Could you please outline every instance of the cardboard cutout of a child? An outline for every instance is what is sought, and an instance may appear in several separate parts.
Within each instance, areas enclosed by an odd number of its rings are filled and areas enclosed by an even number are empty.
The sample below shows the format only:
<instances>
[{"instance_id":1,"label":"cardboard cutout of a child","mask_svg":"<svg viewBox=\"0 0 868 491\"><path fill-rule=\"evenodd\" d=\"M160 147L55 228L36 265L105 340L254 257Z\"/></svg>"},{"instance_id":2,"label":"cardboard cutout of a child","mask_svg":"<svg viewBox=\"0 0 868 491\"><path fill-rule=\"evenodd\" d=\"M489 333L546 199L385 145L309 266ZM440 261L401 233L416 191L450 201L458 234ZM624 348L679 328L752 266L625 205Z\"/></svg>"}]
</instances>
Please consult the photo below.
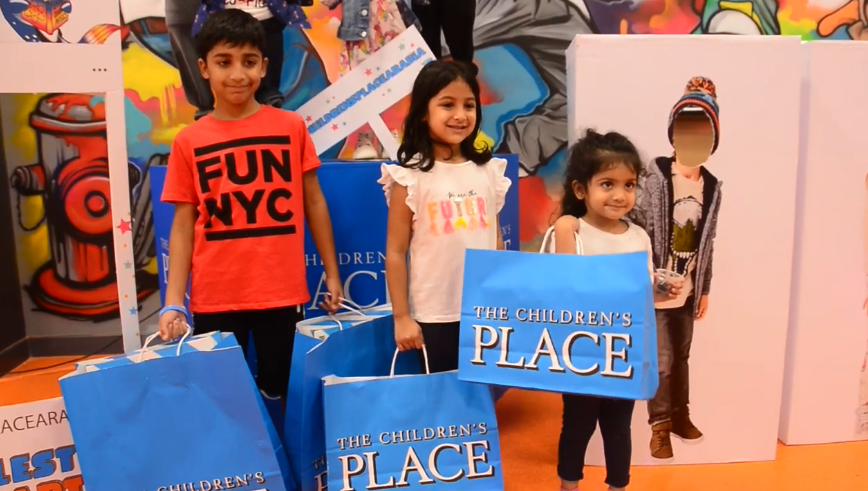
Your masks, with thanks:
<instances>
[{"instance_id":1,"label":"cardboard cutout of a child","mask_svg":"<svg viewBox=\"0 0 868 491\"><path fill-rule=\"evenodd\" d=\"M671 437L675 436L686 443L699 443L704 436L691 420L689 410L689 358L695 322L707 314L711 285L714 242L721 199L721 183L707 168L707 160L717 150L720 139L719 112L716 87L709 78L693 76L671 111L669 118L668 135L674 151L672 156L659 157L650 163L638 202L639 219L651 238L655 268L667 270L683 277L682 293L675 299L656 305L656 314L660 383L656 396L648 403L649 421L653 431L649 449L653 458L664 461L674 458Z\"/></svg>"}]
</instances>

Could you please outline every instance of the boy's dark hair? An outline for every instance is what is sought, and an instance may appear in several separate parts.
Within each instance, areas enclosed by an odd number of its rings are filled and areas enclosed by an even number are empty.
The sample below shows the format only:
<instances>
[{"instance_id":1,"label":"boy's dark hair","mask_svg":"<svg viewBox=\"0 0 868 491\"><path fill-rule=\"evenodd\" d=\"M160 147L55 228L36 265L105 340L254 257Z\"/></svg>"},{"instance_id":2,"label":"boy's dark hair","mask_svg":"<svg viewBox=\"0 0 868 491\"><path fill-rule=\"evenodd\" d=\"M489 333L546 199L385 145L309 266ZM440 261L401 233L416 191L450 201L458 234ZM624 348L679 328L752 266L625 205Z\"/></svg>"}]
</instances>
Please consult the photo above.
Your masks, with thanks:
<instances>
[{"instance_id":1,"label":"boy's dark hair","mask_svg":"<svg viewBox=\"0 0 868 491\"><path fill-rule=\"evenodd\" d=\"M428 110L429 102L446 87L456 81L462 81L468 84L476 100L476 121L472 132L459 146L462 155L477 164L482 165L492 159L491 149L485 144L482 149L476 147L476 140L482 120L482 109L479 84L471 69L465 63L438 60L430 62L423 67L416 79L412 90L410 106L404 125L403 141L398 150L398 162L402 167L415 168L426 172L431 170L434 165L433 143L428 125L425 120Z\"/></svg>"},{"instance_id":2,"label":"boy's dark hair","mask_svg":"<svg viewBox=\"0 0 868 491\"><path fill-rule=\"evenodd\" d=\"M223 43L231 47L251 46L258 49L261 53L265 53L267 44L265 31L260 22L251 15L243 10L232 8L228 8L212 14L207 18L196 37L197 53L200 59L207 60L207 56L216 45Z\"/></svg>"},{"instance_id":3,"label":"boy's dark hair","mask_svg":"<svg viewBox=\"0 0 868 491\"><path fill-rule=\"evenodd\" d=\"M585 202L576 197L571 184L576 181L587 188L594 175L618 165L625 165L633 171L639 177L644 174L644 167L638 151L633 143L625 136L617 132L599 133L591 129L587 129L583 137L571 147L565 175L564 192L561 207L562 215L569 215L579 218L587 214L587 207Z\"/></svg>"}]
</instances>

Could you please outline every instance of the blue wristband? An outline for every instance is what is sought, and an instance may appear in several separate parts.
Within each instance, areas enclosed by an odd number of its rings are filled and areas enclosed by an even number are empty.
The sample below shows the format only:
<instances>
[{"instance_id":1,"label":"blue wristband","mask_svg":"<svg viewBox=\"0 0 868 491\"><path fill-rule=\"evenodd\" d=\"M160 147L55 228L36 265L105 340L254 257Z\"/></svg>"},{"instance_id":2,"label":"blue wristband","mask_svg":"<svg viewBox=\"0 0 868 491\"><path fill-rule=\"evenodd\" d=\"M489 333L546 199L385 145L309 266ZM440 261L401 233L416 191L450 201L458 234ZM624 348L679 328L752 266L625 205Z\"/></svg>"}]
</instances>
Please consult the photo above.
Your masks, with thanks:
<instances>
[{"instance_id":1,"label":"blue wristband","mask_svg":"<svg viewBox=\"0 0 868 491\"><path fill-rule=\"evenodd\" d=\"M159 315L161 318L166 312L170 312L172 311L182 313L186 318L189 325L189 314L186 308L180 306L176 306L170 305L164 307L160 310Z\"/></svg>"}]
</instances>

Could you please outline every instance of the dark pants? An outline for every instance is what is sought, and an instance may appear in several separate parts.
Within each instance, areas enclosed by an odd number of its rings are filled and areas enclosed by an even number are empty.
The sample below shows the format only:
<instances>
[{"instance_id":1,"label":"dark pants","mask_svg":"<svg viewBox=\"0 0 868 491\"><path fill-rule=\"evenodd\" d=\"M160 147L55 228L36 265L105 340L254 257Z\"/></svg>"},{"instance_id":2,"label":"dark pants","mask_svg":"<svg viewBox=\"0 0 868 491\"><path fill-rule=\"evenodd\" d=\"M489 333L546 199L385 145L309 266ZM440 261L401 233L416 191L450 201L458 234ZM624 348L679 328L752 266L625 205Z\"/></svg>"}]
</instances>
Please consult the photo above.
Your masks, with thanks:
<instances>
[{"instance_id":1,"label":"dark pants","mask_svg":"<svg viewBox=\"0 0 868 491\"><path fill-rule=\"evenodd\" d=\"M261 22L266 34L266 51L264 55L268 60L266 75L262 78L260 86L256 93L256 100L262 104L278 107L282 107L284 99L280 89L281 77L284 61L284 50L283 33L285 26L281 21L273 17Z\"/></svg>"},{"instance_id":2,"label":"dark pants","mask_svg":"<svg viewBox=\"0 0 868 491\"><path fill-rule=\"evenodd\" d=\"M631 423L635 401L569 394L563 394L563 421L558 450L558 475L562 481L577 482L583 479L584 460L587 448L598 422L603 440L607 474L606 483L612 488L623 488L629 484L632 448L631 433Z\"/></svg>"},{"instance_id":3,"label":"dark pants","mask_svg":"<svg viewBox=\"0 0 868 491\"><path fill-rule=\"evenodd\" d=\"M418 18L422 29L421 35L431 50L432 55L437 59L442 59L441 31L452 56L454 60L472 64L474 52L473 34L476 8L476 0L431 0L427 6L414 1L412 5L413 11Z\"/></svg>"},{"instance_id":4,"label":"dark pants","mask_svg":"<svg viewBox=\"0 0 868 491\"><path fill-rule=\"evenodd\" d=\"M670 421L674 410L687 408L689 401L689 356L693 337L695 313L694 297L690 296L683 307L669 309L657 309L656 314L659 373L659 386L655 396L648 404L649 424L655 424Z\"/></svg>"},{"instance_id":5,"label":"dark pants","mask_svg":"<svg viewBox=\"0 0 868 491\"><path fill-rule=\"evenodd\" d=\"M234 334L246 357L248 352L248 341L251 335L256 349L257 367L257 384L261 390L270 396L286 397L288 384L296 324L304 318L303 309L296 306L274 309L250 311L236 311L217 313L201 313L193 315L194 327L196 335L217 331Z\"/></svg>"},{"instance_id":6,"label":"dark pants","mask_svg":"<svg viewBox=\"0 0 868 491\"><path fill-rule=\"evenodd\" d=\"M198 64L199 57L191 34L193 25L200 3L187 0L167 0L166 9L166 24L171 48L176 61L186 99L193 106L197 109L197 117L210 111L213 107L214 102L209 83L202 78Z\"/></svg>"},{"instance_id":7,"label":"dark pants","mask_svg":"<svg viewBox=\"0 0 868 491\"><path fill-rule=\"evenodd\" d=\"M458 370L459 328L460 322L452 323L418 323L421 328L428 359L428 366L430 373L436 373ZM420 363L424 370L425 366L423 352L419 350Z\"/></svg>"}]
</instances>

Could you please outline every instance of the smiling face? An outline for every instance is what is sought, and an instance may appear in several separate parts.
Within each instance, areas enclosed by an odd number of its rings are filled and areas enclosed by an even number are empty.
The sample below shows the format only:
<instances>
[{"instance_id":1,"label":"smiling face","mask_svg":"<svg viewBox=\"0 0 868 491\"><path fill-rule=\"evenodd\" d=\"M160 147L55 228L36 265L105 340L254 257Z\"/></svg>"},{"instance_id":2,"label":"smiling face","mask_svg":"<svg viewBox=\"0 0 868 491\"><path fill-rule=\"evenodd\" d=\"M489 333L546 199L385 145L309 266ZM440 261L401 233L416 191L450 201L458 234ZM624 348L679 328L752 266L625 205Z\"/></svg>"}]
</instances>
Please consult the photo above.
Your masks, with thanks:
<instances>
[{"instance_id":1,"label":"smiling face","mask_svg":"<svg viewBox=\"0 0 868 491\"><path fill-rule=\"evenodd\" d=\"M212 90L217 104L227 104L237 106L245 105L251 101L265 74L268 60L264 58L259 49L250 45L234 46L219 42L208 54L206 60L199 59L200 70L203 77L209 81Z\"/></svg>"},{"instance_id":2,"label":"smiling face","mask_svg":"<svg viewBox=\"0 0 868 491\"><path fill-rule=\"evenodd\" d=\"M573 191L579 199L585 201L588 211L588 217L593 221L600 223L611 222L620 220L632 210L636 199L637 175L628 165L619 163L611 166L593 176L587 186L583 185L576 181L572 183Z\"/></svg>"},{"instance_id":3,"label":"smiling face","mask_svg":"<svg viewBox=\"0 0 868 491\"><path fill-rule=\"evenodd\" d=\"M457 80L447 86L429 101L427 118L426 118L431 136L437 142L454 146L459 144L470 136L474 130L477 118L477 102L469 85L465 81Z\"/></svg>"}]
</instances>

